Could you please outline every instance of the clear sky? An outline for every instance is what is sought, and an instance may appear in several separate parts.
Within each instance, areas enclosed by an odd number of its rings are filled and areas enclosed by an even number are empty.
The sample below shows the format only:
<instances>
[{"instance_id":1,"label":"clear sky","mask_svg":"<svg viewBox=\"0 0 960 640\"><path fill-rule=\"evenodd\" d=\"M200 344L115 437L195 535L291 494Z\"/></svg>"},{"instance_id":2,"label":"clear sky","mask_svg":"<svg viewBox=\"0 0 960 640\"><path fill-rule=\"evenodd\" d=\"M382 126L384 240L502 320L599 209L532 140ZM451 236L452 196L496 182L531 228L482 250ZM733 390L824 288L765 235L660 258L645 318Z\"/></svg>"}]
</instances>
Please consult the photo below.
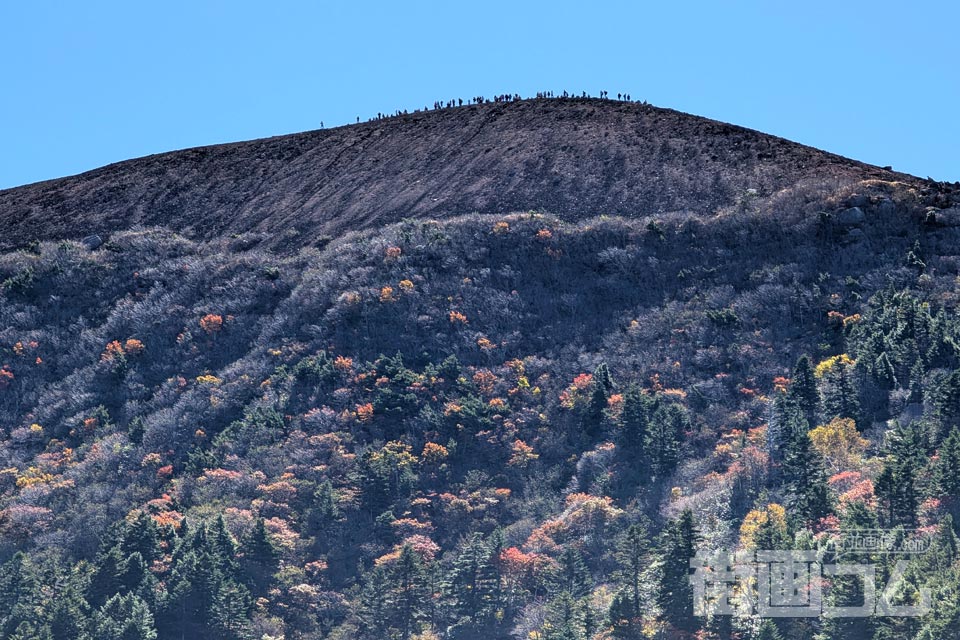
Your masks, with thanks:
<instances>
[{"instance_id":1,"label":"clear sky","mask_svg":"<svg viewBox=\"0 0 960 640\"><path fill-rule=\"evenodd\" d=\"M628 92L636 99L762 130L868 162L942 180L960 180L960 45L957 38L960 10L956 2L821 1L793 2L684 1L580 2L551 1L415 2L309 2L222 0L181 2L11 0L0 4L0 188L76 173L115 161L173 149L280 134L342 124L383 111L422 106L441 99L511 92L528 96L541 89Z\"/></svg>"}]
</instances>

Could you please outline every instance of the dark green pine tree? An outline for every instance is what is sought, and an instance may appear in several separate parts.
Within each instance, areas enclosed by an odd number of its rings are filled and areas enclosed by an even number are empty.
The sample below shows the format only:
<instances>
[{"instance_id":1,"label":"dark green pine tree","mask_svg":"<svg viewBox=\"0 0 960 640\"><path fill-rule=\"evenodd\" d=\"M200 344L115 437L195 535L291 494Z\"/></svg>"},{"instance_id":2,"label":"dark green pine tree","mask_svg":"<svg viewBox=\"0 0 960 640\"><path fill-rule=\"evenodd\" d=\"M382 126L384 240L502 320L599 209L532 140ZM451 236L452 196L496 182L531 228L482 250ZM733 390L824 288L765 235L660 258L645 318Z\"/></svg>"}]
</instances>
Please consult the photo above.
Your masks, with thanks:
<instances>
[{"instance_id":1,"label":"dark green pine tree","mask_svg":"<svg viewBox=\"0 0 960 640\"><path fill-rule=\"evenodd\" d=\"M617 433L616 443L618 448L618 455L624 460L638 466L637 462L642 460L651 415L655 402L652 396L644 393L637 385L631 385L624 393L623 407L620 418L620 427Z\"/></svg>"},{"instance_id":2,"label":"dark green pine tree","mask_svg":"<svg viewBox=\"0 0 960 640\"><path fill-rule=\"evenodd\" d=\"M121 549L125 558L135 553L139 553L148 565L158 559L161 555L159 531L153 518L146 513L141 511L133 521L128 524L122 536Z\"/></svg>"},{"instance_id":3,"label":"dark green pine tree","mask_svg":"<svg viewBox=\"0 0 960 640\"><path fill-rule=\"evenodd\" d=\"M794 525L798 528L822 518L831 512L832 504L822 459L813 447L808 433L806 420L798 412L790 416L784 426L786 441L782 465L783 480L788 493L787 506Z\"/></svg>"},{"instance_id":4,"label":"dark green pine tree","mask_svg":"<svg viewBox=\"0 0 960 640\"><path fill-rule=\"evenodd\" d=\"M422 560L410 545L404 545L397 560L390 571L390 581L391 587L390 602L393 609L391 626L399 631L399 638L405 640L418 631L420 623L427 618L430 595L427 588L426 573Z\"/></svg>"},{"instance_id":5,"label":"dark green pine tree","mask_svg":"<svg viewBox=\"0 0 960 640\"><path fill-rule=\"evenodd\" d=\"M649 565L650 561L650 540L646 520L628 527L618 548L616 556L620 569L618 577L628 593L632 619L641 617L643 604L642 599L642 582L643 574Z\"/></svg>"},{"instance_id":6,"label":"dark green pine tree","mask_svg":"<svg viewBox=\"0 0 960 640\"><path fill-rule=\"evenodd\" d=\"M837 417L853 419L860 429L864 427L857 386L855 382L855 366L838 362L824 375L823 396L823 416L825 423Z\"/></svg>"},{"instance_id":7,"label":"dark green pine tree","mask_svg":"<svg viewBox=\"0 0 960 640\"><path fill-rule=\"evenodd\" d=\"M885 460L884 467L875 484L875 491L878 498L880 519L883 526L894 526L901 525L911 527L916 525L919 500L919 491L917 485L917 478L920 470L927 462L924 439L917 427L912 424L904 426L898 424L888 438L888 454Z\"/></svg>"},{"instance_id":8,"label":"dark green pine tree","mask_svg":"<svg viewBox=\"0 0 960 640\"><path fill-rule=\"evenodd\" d=\"M822 640L872 640L876 631L876 621L874 617L843 616L826 618L822 624L821 632ZM872 609L876 603L866 600L865 584L860 576L846 575L837 575L830 578L830 585L825 600L831 607L855 607L866 606ZM861 502L852 502L843 513L841 520L841 530L848 536L862 531L868 534L879 527L875 514ZM872 563L875 559L866 554L848 554L843 556L842 562L847 563L867 562Z\"/></svg>"},{"instance_id":9,"label":"dark green pine tree","mask_svg":"<svg viewBox=\"0 0 960 640\"><path fill-rule=\"evenodd\" d=\"M133 594L123 595L118 594L109 599L99 611L94 614L91 636L97 640L155 640L157 636L153 616L146 603Z\"/></svg>"},{"instance_id":10,"label":"dark green pine tree","mask_svg":"<svg viewBox=\"0 0 960 640\"><path fill-rule=\"evenodd\" d=\"M228 578L234 579L239 577L239 564L237 560L238 548L237 542L227 528L223 516L219 515L209 531L210 552L213 556L220 571Z\"/></svg>"},{"instance_id":11,"label":"dark green pine tree","mask_svg":"<svg viewBox=\"0 0 960 640\"><path fill-rule=\"evenodd\" d=\"M591 586L590 574L582 555L578 548L572 545L566 545L559 556L559 569L557 575L556 592L569 592L575 598L581 598L589 593Z\"/></svg>"},{"instance_id":12,"label":"dark green pine tree","mask_svg":"<svg viewBox=\"0 0 960 640\"><path fill-rule=\"evenodd\" d=\"M457 628L468 636L472 634L482 634L496 623L498 607L497 595L500 590L498 574L495 564L497 559L492 558L489 547L480 533L474 533L463 544L453 566L447 589L451 597Z\"/></svg>"},{"instance_id":13,"label":"dark green pine tree","mask_svg":"<svg viewBox=\"0 0 960 640\"><path fill-rule=\"evenodd\" d=\"M656 592L656 598L662 618L667 625L668 633L693 633L701 626L693 611L693 589L690 579L690 562L695 556L698 537L692 512L686 509L679 518L669 523L664 532L660 546L659 581Z\"/></svg>"},{"instance_id":14,"label":"dark green pine tree","mask_svg":"<svg viewBox=\"0 0 960 640\"><path fill-rule=\"evenodd\" d=\"M210 609L210 626L218 640L245 640L249 637L250 621L249 617L252 609L252 602L249 589L231 579L220 582Z\"/></svg>"},{"instance_id":15,"label":"dark green pine tree","mask_svg":"<svg viewBox=\"0 0 960 640\"><path fill-rule=\"evenodd\" d=\"M390 578L386 568L382 566L376 566L365 574L363 587L360 594L357 616L359 620L362 637L372 639L387 638L394 634L391 624L393 620L392 588Z\"/></svg>"},{"instance_id":16,"label":"dark green pine tree","mask_svg":"<svg viewBox=\"0 0 960 640\"><path fill-rule=\"evenodd\" d=\"M934 487L940 495L955 499L960 499L960 428L955 427L951 430L949 435L940 446L938 458L934 468Z\"/></svg>"},{"instance_id":17,"label":"dark green pine tree","mask_svg":"<svg viewBox=\"0 0 960 640\"><path fill-rule=\"evenodd\" d=\"M340 512L332 485L329 481L324 481L315 492L313 503L306 513L305 520L308 534L313 536L318 547L323 551L327 551L333 533L340 518Z\"/></svg>"},{"instance_id":18,"label":"dark green pine tree","mask_svg":"<svg viewBox=\"0 0 960 640\"><path fill-rule=\"evenodd\" d=\"M812 364L808 356L803 355L796 361L787 393L789 397L797 406L803 414L809 425L814 426L818 423L819 410L821 400L816 378Z\"/></svg>"},{"instance_id":19,"label":"dark green pine tree","mask_svg":"<svg viewBox=\"0 0 960 640\"><path fill-rule=\"evenodd\" d=\"M938 425L938 433L943 434L948 434L955 428L960 427L960 369L937 381L929 395L934 411L934 415Z\"/></svg>"},{"instance_id":20,"label":"dark green pine tree","mask_svg":"<svg viewBox=\"0 0 960 640\"><path fill-rule=\"evenodd\" d=\"M608 619L613 637L622 640L639 640L643 637L642 620L635 617L635 613L631 595L625 590L621 590L614 595L608 613Z\"/></svg>"},{"instance_id":21,"label":"dark green pine tree","mask_svg":"<svg viewBox=\"0 0 960 640\"><path fill-rule=\"evenodd\" d=\"M126 568L126 558L120 546L116 545L101 553L94 560L94 570L91 576L86 598L90 605L96 608L103 606L111 597L123 590L122 577Z\"/></svg>"},{"instance_id":22,"label":"dark green pine tree","mask_svg":"<svg viewBox=\"0 0 960 640\"><path fill-rule=\"evenodd\" d=\"M602 436L609 394L613 387L613 382L606 364L602 362L594 372L590 399L581 417L581 424L583 431L589 439L594 440Z\"/></svg>"},{"instance_id":23,"label":"dark green pine tree","mask_svg":"<svg viewBox=\"0 0 960 640\"><path fill-rule=\"evenodd\" d=\"M266 529L264 520L259 518L252 531L243 542L240 548L241 562L241 568L246 584L255 596L262 596L268 591L273 582L273 577L279 568L279 554Z\"/></svg>"},{"instance_id":24,"label":"dark green pine tree","mask_svg":"<svg viewBox=\"0 0 960 640\"><path fill-rule=\"evenodd\" d=\"M755 636L755 640L783 640L783 635L781 634L779 629L772 620L767 619L762 622Z\"/></svg>"},{"instance_id":25,"label":"dark green pine tree","mask_svg":"<svg viewBox=\"0 0 960 640\"><path fill-rule=\"evenodd\" d=\"M41 596L37 570L27 556L21 552L17 552L12 558L0 567L0 637L14 634L23 622L27 622L31 628L34 622L40 619L44 604L44 600Z\"/></svg>"},{"instance_id":26,"label":"dark green pine tree","mask_svg":"<svg viewBox=\"0 0 960 640\"><path fill-rule=\"evenodd\" d=\"M82 594L82 589L70 582L50 601L50 614L48 626L51 640L74 640L85 637L87 627L89 607Z\"/></svg>"},{"instance_id":27,"label":"dark green pine tree","mask_svg":"<svg viewBox=\"0 0 960 640\"><path fill-rule=\"evenodd\" d=\"M586 640L586 636L581 619L581 607L577 600L569 592L563 591L549 603L547 614L547 623L544 630L544 640Z\"/></svg>"},{"instance_id":28,"label":"dark green pine tree","mask_svg":"<svg viewBox=\"0 0 960 640\"><path fill-rule=\"evenodd\" d=\"M662 404L655 410L650 422L645 448L646 459L657 478L661 479L672 471L676 466L680 458L680 451L683 440L684 434L689 424L689 420L685 411L682 407L672 403Z\"/></svg>"}]
</instances>

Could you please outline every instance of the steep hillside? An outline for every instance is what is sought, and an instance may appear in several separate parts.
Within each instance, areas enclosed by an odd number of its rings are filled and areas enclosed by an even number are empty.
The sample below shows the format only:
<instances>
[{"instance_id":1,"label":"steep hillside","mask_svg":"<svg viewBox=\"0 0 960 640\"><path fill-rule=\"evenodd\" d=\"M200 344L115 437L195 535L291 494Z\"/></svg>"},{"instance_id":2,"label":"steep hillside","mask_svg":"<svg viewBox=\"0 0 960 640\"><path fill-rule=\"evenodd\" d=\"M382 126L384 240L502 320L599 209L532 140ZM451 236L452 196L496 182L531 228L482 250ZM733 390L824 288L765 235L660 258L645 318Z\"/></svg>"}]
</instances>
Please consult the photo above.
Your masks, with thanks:
<instances>
[{"instance_id":1,"label":"steep hillside","mask_svg":"<svg viewBox=\"0 0 960 640\"><path fill-rule=\"evenodd\" d=\"M0 194L8 248L0 251L0 640L490 640L770 640L935 640L956 636L960 583L960 302L960 209L955 188L890 173L760 134L647 106L586 100L555 100L464 107L290 137L157 156ZM897 604L915 602L922 588L945 594L923 617L760 619L748 606L739 617L694 615L689 572L694 551L829 549L850 533L888 529L906 547L933 551L911 556L897 591ZM856 584L838 579L821 586L830 605L856 605ZM856 553L843 558L882 564L876 554ZM103 244L81 241L90 231L104 234Z\"/></svg>"},{"instance_id":2,"label":"steep hillside","mask_svg":"<svg viewBox=\"0 0 960 640\"><path fill-rule=\"evenodd\" d=\"M835 186L872 178L916 182L911 178L743 128L642 104L594 99L550 99L464 106L383 119L356 125L249 142L185 150L122 162L80 175L0 192L0 222L4 227L2 246L17 246L33 240L79 237L91 233L111 233L138 225L164 226L202 240L249 231L266 233L271 244L307 246L347 231L397 222L403 218L442 218L466 214L540 210L573 221L599 215L639 216L674 211L708 214L736 202L748 189L756 189L761 199L810 181Z\"/></svg>"}]
</instances>

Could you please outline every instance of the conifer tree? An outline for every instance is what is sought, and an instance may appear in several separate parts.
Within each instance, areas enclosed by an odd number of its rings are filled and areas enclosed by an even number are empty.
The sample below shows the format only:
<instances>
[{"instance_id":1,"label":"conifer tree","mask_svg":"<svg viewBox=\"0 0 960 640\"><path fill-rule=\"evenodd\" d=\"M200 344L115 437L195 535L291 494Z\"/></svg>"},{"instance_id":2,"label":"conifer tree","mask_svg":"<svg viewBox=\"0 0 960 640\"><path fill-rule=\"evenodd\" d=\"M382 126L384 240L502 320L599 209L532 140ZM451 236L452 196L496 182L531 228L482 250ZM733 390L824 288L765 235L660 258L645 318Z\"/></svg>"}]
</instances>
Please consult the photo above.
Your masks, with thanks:
<instances>
[{"instance_id":1,"label":"conifer tree","mask_svg":"<svg viewBox=\"0 0 960 640\"><path fill-rule=\"evenodd\" d=\"M797 361L794 367L791 380L788 389L788 396L797 406L803 414L809 425L816 425L820 403L820 395L812 364L808 356L802 355Z\"/></svg>"},{"instance_id":2,"label":"conifer tree","mask_svg":"<svg viewBox=\"0 0 960 640\"><path fill-rule=\"evenodd\" d=\"M662 618L670 628L683 632L692 633L697 630L699 624L693 613L693 589L690 579L690 562L695 556L698 537L692 512L686 509L680 517L669 523L663 534L660 547L659 580L656 592L656 597Z\"/></svg>"},{"instance_id":3,"label":"conifer tree","mask_svg":"<svg viewBox=\"0 0 960 640\"><path fill-rule=\"evenodd\" d=\"M155 640L157 636L153 616L145 602L133 594L122 595L118 594L108 600L100 610L94 615L91 635L98 640Z\"/></svg>"},{"instance_id":4,"label":"conifer tree","mask_svg":"<svg viewBox=\"0 0 960 640\"><path fill-rule=\"evenodd\" d=\"M800 526L820 519L829 514L832 506L822 459L813 447L808 433L806 419L798 412L792 412L784 426L786 441L782 466L783 479L789 496L786 505L795 525Z\"/></svg>"}]
</instances>

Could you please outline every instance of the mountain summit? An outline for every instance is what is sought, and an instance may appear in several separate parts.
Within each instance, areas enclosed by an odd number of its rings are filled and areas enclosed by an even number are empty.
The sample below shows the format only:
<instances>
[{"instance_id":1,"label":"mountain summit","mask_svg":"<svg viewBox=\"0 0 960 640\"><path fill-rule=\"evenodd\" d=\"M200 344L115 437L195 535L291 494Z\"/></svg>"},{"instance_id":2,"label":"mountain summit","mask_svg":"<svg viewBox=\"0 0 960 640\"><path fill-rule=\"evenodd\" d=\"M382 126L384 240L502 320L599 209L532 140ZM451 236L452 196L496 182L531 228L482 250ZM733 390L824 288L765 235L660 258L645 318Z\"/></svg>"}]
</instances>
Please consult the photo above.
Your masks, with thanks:
<instances>
[{"instance_id":1,"label":"mountain summit","mask_svg":"<svg viewBox=\"0 0 960 640\"><path fill-rule=\"evenodd\" d=\"M424 111L347 126L259 140L176 151L117 163L83 174L0 191L0 217L7 231L2 246L11 247L34 240L74 238L91 233L108 234L137 226L163 226L201 240L225 234L265 233L273 245L305 246L349 230L371 228L409 218L444 218L462 214L541 210L569 221L604 215L635 217L678 211L707 215L734 203L750 190L762 199L813 181L837 187L869 179L921 183L916 179L748 129L644 104L590 98L586 99L534 99Z\"/></svg>"}]
</instances>

